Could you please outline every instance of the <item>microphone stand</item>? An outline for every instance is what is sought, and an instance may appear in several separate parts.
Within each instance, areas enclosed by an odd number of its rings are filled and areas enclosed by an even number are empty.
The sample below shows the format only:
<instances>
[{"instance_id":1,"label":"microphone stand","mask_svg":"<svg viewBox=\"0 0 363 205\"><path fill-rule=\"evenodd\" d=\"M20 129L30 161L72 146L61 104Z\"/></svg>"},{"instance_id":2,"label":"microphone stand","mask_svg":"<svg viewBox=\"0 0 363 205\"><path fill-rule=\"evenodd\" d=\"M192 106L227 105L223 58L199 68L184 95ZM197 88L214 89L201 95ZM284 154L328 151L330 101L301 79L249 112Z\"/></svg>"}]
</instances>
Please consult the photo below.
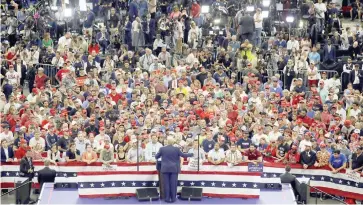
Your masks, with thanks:
<instances>
[{"instance_id":1,"label":"microphone stand","mask_svg":"<svg viewBox=\"0 0 363 205\"><path fill-rule=\"evenodd\" d=\"M198 156L196 157L198 157L197 162L198 163L197 168L198 173L200 169L200 143L199 139L200 137L200 133L198 136L198 148L197 152Z\"/></svg>"},{"instance_id":2,"label":"microphone stand","mask_svg":"<svg viewBox=\"0 0 363 205\"><path fill-rule=\"evenodd\" d=\"M13 189L5 193L1 194L1 198L2 197L9 194L14 191L24 186L32 183L32 181L29 181L25 183L17 187L16 187Z\"/></svg>"},{"instance_id":3,"label":"microphone stand","mask_svg":"<svg viewBox=\"0 0 363 205\"><path fill-rule=\"evenodd\" d=\"M328 193L321 190L315 187L311 186L308 184L304 182L301 184L304 184L310 188L314 189L316 191L321 192L322 195L323 193L329 196L334 200L338 201L343 204L347 204L346 202L332 195L328 194ZM316 195L316 198L315 203L318 204L317 201L318 197Z\"/></svg>"}]
</instances>

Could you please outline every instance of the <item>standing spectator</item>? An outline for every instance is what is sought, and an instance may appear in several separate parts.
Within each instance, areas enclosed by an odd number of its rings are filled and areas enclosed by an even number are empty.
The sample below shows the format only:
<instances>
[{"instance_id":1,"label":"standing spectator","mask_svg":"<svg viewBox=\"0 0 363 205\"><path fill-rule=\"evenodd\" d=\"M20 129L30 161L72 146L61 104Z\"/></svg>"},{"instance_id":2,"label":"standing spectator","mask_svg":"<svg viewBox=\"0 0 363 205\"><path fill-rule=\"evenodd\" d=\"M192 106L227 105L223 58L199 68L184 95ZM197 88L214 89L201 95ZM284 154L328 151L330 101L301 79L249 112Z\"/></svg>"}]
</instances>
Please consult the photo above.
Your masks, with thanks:
<instances>
[{"instance_id":1,"label":"standing spectator","mask_svg":"<svg viewBox=\"0 0 363 205\"><path fill-rule=\"evenodd\" d=\"M261 36L263 25L263 20L261 8L257 8L256 11L256 13L254 15L255 34L254 35L255 39L254 44L256 47L260 47L261 45Z\"/></svg>"},{"instance_id":2,"label":"standing spectator","mask_svg":"<svg viewBox=\"0 0 363 205\"><path fill-rule=\"evenodd\" d=\"M38 70L38 72L35 77L35 83L34 81L35 85L33 86L39 89L44 88L46 87L46 83L48 80L48 75L47 77L44 73L44 69L41 67L39 67Z\"/></svg>"}]
</instances>

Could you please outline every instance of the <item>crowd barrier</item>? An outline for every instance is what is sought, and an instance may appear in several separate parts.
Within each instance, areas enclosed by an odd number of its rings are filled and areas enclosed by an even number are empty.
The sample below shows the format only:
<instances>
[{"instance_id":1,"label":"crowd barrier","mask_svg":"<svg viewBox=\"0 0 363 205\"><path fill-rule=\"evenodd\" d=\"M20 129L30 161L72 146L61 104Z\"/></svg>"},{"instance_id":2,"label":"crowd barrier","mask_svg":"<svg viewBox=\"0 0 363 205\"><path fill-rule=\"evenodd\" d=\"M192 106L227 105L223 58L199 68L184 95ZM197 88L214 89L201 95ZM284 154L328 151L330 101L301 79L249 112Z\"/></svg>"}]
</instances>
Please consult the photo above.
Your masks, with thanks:
<instances>
[{"instance_id":1,"label":"crowd barrier","mask_svg":"<svg viewBox=\"0 0 363 205\"><path fill-rule=\"evenodd\" d=\"M56 82L55 77L59 69L57 68L59 67L49 64L37 64L36 67L37 70L40 66L41 67L44 69L45 76L46 74L50 80L50 82L52 85L56 85L57 84L57 80Z\"/></svg>"},{"instance_id":2,"label":"crowd barrier","mask_svg":"<svg viewBox=\"0 0 363 205\"><path fill-rule=\"evenodd\" d=\"M279 75L279 80L281 80L282 81L284 86L288 84L291 84L291 81L294 78L302 78L303 80L303 84L306 86L308 86L308 77L307 70L301 71L301 70L293 76L289 76L286 74L281 70L275 70L267 69L268 77L271 77L277 74ZM339 76L339 75L338 71L332 70L318 70L319 75L319 79L323 72L327 72L326 73L328 79L334 77L335 75ZM289 80L290 82L288 82Z\"/></svg>"},{"instance_id":3,"label":"crowd barrier","mask_svg":"<svg viewBox=\"0 0 363 205\"><path fill-rule=\"evenodd\" d=\"M112 170L104 166L99 161L88 165L82 162L69 162L67 163L58 163L58 166L51 167L58 172L56 182L63 183L78 183L84 181L88 183L102 183L102 174L113 175L123 174L128 176L127 180L130 184L134 181L140 181L140 184L144 185L139 179L141 175L148 181L147 185L154 186L158 181L156 177L156 166L154 163L144 162L138 164L124 163L111 163ZM330 194L359 200L363 200L363 179L362 175L359 179L352 179L343 171L334 175L328 167L303 169L300 164L291 164L292 170L290 172L298 177L310 178L310 185L318 188ZM246 163L242 163L233 167L229 166L225 163L219 165L215 165L208 163L203 163L200 167L200 171L191 170L186 161L182 167L182 174L188 175L179 177L179 184L185 186L191 186L190 183L202 184L205 177L197 177L194 175L204 174L209 176L208 181L221 181L221 185L227 178L232 185L234 180L227 177L229 175L237 176L239 175L248 176L248 167ZM264 162L263 172L260 173L261 181L256 181L251 185L253 190L255 184L262 188L267 184L280 183L279 175L285 172L284 170L285 164L277 163ZM19 175L19 162L1 163L2 170L1 173L2 178L1 185L2 188L9 188L14 187L14 182ZM36 172L44 167L42 162L34 162ZM223 192L223 185L218 188L218 192ZM91 191L83 194L86 195L93 195ZM189 180L189 174L194 176ZM96 180L95 174L100 180ZM188 180L188 184L183 183ZM32 181L37 182L36 178ZM150 174L150 178L146 177ZM83 177L91 176L87 178Z\"/></svg>"}]
</instances>

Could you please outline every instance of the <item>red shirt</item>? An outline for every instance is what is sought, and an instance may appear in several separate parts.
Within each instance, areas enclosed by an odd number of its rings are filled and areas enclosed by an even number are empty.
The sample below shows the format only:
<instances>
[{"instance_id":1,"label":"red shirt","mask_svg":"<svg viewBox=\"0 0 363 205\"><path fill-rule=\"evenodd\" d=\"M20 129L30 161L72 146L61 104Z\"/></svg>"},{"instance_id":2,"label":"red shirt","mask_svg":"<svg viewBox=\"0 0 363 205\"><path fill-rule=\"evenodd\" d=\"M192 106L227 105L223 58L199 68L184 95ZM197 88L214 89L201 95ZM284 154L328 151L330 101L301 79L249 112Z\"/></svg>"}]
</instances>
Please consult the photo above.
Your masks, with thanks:
<instances>
[{"instance_id":1,"label":"red shirt","mask_svg":"<svg viewBox=\"0 0 363 205\"><path fill-rule=\"evenodd\" d=\"M88 48L88 53L90 53L91 55L92 51L94 51L98 54L100 52L100 48L98 44L96 44L93 46L92 47L92 43Z\"/></svg>"},{"instance_id":2,"label":"red shirt","mask_svg":"<svg viewBox=\"0 0 363 205\"><path fill-rule=\"evenodd\" d=\"M121 95L117 93L115 94L110 93L109 95L114 102L116 103L123 97Z\"/></svg>"},{"instance_id":3,"label":"red shirt","mask_svg":"<svg viewBox=\"0 0 363 205\"><path fill-rule=\"evenodd\" d=\"M56 75L60 82L61 82L64 75L65 74L71 72L67 69L63 69L63 68L59 70Z\"/></svg>"},{"instance_id":4,"label":"red shirt","mask_svg":"<svg viewBox=\"0 0 363 205\"><path fill-rule=\"evenodd\" d=\"M191 9L191 15L193 18L198 17L200 16L201 8L199 4L194 4L193 2Z\"/></svg>"},{"instance_id":5,"label":"red shirt","mask_svg":"<svg viewBox=\"0 0 363 205\"><path fill-rule=\"evenodd\" d=\"M19 147L17 151L16 149L15 156L17 159L21 159L26 155L26 151L23 147Z\"/></svg>"},{"instance_id":6,"label":"red shirt","mask_svg":"<svg viewBox=\"0 0 363 205\"><path fill-rule=\"evenodd\" d=\"M287 153L286 157L286 161L287 159L288 163L296 164L299 163L300 159L300 154L296 151L294 155L292 152L292 150L291 150Z\"/></svg>"},{"instance_id":7,"label":"red shirt","mask_svg":"<svg viewBox=\"0 0 363 205\"><path fill-rule=\"evenodd\" d=\"M44 74L42 76L38 75L35 76L35 87L39 89L42 87L45 87L46 80L49 78Z\"/></svg>"},{"instance_id":8,"label":"red shirt","mask_svg":"<svg viewBox=\"0 0 363 205\"><path fill-rule=\"evenodd\" d=\"M251 151L249 148L246 152L245 150L245 156L249 157L248 158L248 160L256 160L260 157L262 156L260 152L257 150Z\"/></svg>"}]
</instances>

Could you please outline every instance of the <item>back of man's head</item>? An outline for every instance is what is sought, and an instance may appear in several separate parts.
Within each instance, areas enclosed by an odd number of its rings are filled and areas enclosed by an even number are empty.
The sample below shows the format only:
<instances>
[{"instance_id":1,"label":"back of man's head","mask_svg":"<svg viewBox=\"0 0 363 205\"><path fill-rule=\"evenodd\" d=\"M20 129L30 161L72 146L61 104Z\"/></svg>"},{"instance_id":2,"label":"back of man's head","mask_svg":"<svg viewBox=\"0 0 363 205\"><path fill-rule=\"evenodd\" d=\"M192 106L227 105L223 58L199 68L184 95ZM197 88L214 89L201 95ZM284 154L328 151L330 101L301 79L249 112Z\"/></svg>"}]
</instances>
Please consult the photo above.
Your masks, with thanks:
<instances>
[{"instance_id":1,"label":"back of man's head","mask_svg":"<svg viewBox=\"0 0 363 205\"><path fill-rule=\"evenodd\" d=\"M288 164L285 168L286 173L287 172L290 172L291 170L291 168Z\"/></svg>"},{"instance_id":2,"label":"back of man's head","mask_svg":"<svg viewBox=\"0 0 363 205\"><path fill-rule=\"evenodd\" d=\"M50 160L46 159L44 162L44 166L47 167L50 165Z\"/></svg>"}]
</instances>

